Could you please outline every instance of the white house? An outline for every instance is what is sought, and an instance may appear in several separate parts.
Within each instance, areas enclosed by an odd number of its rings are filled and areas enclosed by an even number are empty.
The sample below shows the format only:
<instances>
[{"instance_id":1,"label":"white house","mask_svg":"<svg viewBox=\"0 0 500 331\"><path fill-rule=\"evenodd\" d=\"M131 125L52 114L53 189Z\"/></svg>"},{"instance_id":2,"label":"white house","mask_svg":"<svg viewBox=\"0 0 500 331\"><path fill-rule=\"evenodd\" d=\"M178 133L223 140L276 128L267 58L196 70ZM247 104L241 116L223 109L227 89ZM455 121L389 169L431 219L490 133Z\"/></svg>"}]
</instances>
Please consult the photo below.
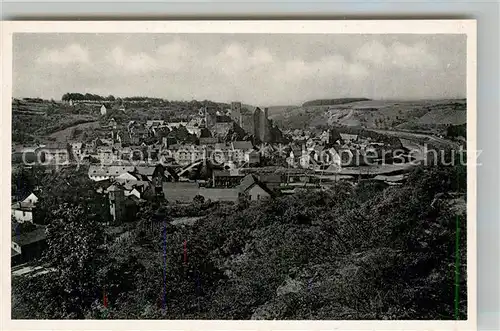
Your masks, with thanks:
<instances>
[{"instance_id":1,"label":"white house","mask_svg":"<svg viewBox=\"0 0 500 331\"><path fill-rule=\"evenodd\" d=\"M181 126L182 126L186 127L188 123L189 122L168 122L170 123L165 123L165 125L169 128L167 129L172 130L173 128L177 128Z\"/></svg>"},{"instance_id":2,"label":"white house","mask_svg":"<svg viewBox=\"0 0 500 331\"><path fill-rule=\"evenodd\" d=\"M345 141L349 141L353 142L357 140L358 139L358 135L354 134L340 133L341 138Z\"/></svg>"},{"instance_id":3,"label":"white house","mask_svg":"<svg viewBox=\"0 0 500 331\"><path fill-rule=\"evenodd\" d=\"M79 160L83 157L83 143L79 142L72 142L71 145L72 152L76 159Z\"/></svg>"},{"instance_id":4,"label":"white house","mask_svg":"<svg viewBox=\"0 0 500 331\"><path fill-rule=\"evenodd\" d=\"M11 207L11 215L16 221L20 223L29 222L33 222L33 209L34 205L32 203L24 202L20 202L13 204Z\"/></svg>"},{"instance_id":5,"label":"white house","mask_svg":"<svg viewBox=\"0 0 500 331\"><path fill-rule=\"evenodd\" d=\"M32 192L29 196L22 201L24 203L28 203L34 205L38 202L38 197L33 193Z\"/></svg>"},{"instance_id":6,"label":"white house","mask_svg":"<svg viewBox=\"0 0 500 331\"><path fill-rule=\"evenodd\" d=\"M129 191L125 190L124 193L125 197L127 197L131 195L136 196L139 200L141 197L141 195L139 191L135 188L133 188L133 189Z\"/></svg>"},{"instance_id":7,"label":"white house","mask_svg":"<svg viewBox=\"0 0 500 331\"><path fill-rule=\"evenodd\" d=\"M126 172L116 177L117 180L132 181L137 181L140 179L127 172Z\"/></svg>"},{"instance_id":8,"label":"white house","mask_svg":"<svg viewBox=\"0 0 500 331\"><path fill-rule=\"evenodd\" d=\"M89 168L88 175L91 180L96 181L100 181L115 178L125 173L134 171L134 166L109 166L91 165Z\"/></svg>"},{"instance_id":9,"label":"white house","mask_svg":"<svg viewBox=\"0 0 500 331\"><path fill-rule=\"evenodd\" d=\"M300 156L299 161L300 167L305 168L309 168L311 160L311 156L306 150L302 151L302 155Z\"/></svg>"},{"instance_id":10,"label":"white house","mask_svg":"<svg viewBox=\"0 0 500 331\"><path fill-rule=\"evenodd\" d=\"M263 184L257 181L257 180L252 174L248 174L250 175L245 176L241 182L237 187L240 193L246 195L253 201L265 200L271 198L271 193L267 187Z\"/></svg>"},{"instance_id":11,"label":"white house","mask_svg":"<svg viewBox=\"0 0 500 331\"><path fill-rule=\"evenodd\" d=\"M107 107L106 109L105 105L102 105L100 109L100 112L102 116L106 115L107 111Z\"/></svg>"},{"instance_id":12,"label":"white house","mask_svg":"<svg viewBox=\"0 0 500 331\"><path fill-rule=\"evenodd\" d=\"M163 126L165 122L164 120L147 120L146 123L146 127L149 128L153 127L154 126Z\"/></svg>"}]
</instances>

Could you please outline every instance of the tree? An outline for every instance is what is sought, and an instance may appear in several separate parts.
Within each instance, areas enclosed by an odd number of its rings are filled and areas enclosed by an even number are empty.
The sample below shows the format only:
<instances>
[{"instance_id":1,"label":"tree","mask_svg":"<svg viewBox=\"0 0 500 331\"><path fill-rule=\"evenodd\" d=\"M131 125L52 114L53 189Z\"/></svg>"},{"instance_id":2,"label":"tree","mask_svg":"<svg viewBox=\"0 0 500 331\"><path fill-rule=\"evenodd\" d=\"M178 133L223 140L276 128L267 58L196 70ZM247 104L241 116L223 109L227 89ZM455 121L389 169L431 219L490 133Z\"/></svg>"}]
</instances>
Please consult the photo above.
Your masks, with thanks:
<instances>
[{"instance_id":1,"label":"tree","mask_svg":"<svg viewBox=\"0 0 500 331\"><path fill-rule=\"evenodd\" d=\"M442 198L439 204L431 203L444 192L464 192L466 188L465 167L417 167L400 186L388 186L368 180L357 183L337 182L330 190L298 193L290 196L277 197L266 203L249 201L242 198L237 204L204 202L197 196L191 205L166 204L162 201L141 202L135 223L126 225L131 230L116 238L106 237L98 215L91 206L91 190L82 192L84 199L66 196L71 191L57 187L61 199L75 203L54 203L50 209L49 248L45 261L57 271L46 276L13 281L13 317L99 318L104 310L115 318L197 319L454 319L455 290L459 293L459 318L466 318L467 299L466 268L466 218L464 212L457 212L449 206L460 200ZM191 216L207 215L189 226L171 225L172 217ZM109 307L105 310L100 302L104 291L109 297ZM44 180L50 186L62 186L61 182ZM83 185L68 177L69 185ZM457 286L454 271L460 271Z\"/></svg>"},{"instance_id":2,"label":"tree","mask_svg":"<svg viewBox=\"0 0 500 331\"><path fill-rule=\"evenodd\" d=\"M51 213L52 219L47 228L47 241L48 247L44 254L43 259L46 268L55 270L39 277L28 277L13 284L13 295L16 299L17 311L23 314L22 318L83 318L89 314L96 318L96 303L102 302L102 297L106 294L109 305L113 305L121 294L134 289L135 272L140 272L142 267L128 248L125 252L119 251L112 254L109 249L109 241L102 225L102 221L93 217L90 208L67 203L63 203Z\"/></svg>"},{"instance_id":3,"label":"tree","mask_svg":"<svg viewBox=\"0 0 500 331\"><path fill-rule=\"evenodd\" d=\"M204 197L200 195L196 195L193 199L193 201L194 203L200 205L198 204L203 204L205 202L205 198Z\"/></svg>"}]
</instances>

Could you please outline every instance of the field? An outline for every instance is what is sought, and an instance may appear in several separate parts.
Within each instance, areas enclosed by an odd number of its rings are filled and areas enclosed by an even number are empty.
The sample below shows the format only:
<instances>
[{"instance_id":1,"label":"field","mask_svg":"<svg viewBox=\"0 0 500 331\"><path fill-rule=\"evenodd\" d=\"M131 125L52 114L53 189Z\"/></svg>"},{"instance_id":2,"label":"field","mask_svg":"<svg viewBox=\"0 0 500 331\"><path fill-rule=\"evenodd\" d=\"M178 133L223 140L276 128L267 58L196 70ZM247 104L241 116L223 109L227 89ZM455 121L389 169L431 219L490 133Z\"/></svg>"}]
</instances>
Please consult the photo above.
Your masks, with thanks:
<instances>
[{"instance_id":1,"label":"field","mask_svg":"<svg viewBox=\"0 0 500 331\"><path fill-rule=\"evenodd\" d=\"M95 122L90 122L79 124L74 125L69 127L62 130L57 131L49 135L49 140L59 142L65 142L69 141L73 138L72 136L73 132L78 131L84 132L90 128L95 128L99 127L99 122L97 121L93 121Z\"/></svg>"},{"instance_id":2,"label":"field","mask_svg":"<svg viewBox=\"0 0 500 331\"><path fill-rule=\"evenodd\" d=\"M12 105L12 144L29 144L44 143L52 141L61 141L66 138L66 133L69 128L91 122L95 122L98 117L97 111L92 113L91 109L72 108L63 104L48 101L38 102L33 102L21 100L16 100ZM65 132L57 133L61 130Z\"/></svg>"}]
</instances>

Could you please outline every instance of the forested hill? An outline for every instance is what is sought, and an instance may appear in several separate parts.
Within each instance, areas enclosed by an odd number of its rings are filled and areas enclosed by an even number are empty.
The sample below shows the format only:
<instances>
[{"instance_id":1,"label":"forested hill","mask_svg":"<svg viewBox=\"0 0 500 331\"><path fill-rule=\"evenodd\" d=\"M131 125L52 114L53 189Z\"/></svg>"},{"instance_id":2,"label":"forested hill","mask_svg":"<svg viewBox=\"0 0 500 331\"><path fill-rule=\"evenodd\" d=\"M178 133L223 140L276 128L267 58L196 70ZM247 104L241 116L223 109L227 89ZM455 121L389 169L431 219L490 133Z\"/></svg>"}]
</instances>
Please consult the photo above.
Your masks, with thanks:
<instances>
[{"instance_id":1,"label":"forested hill","mask_svg":"<svg viewBox=\"0 0 500 331\"><path fill-rule=\"evenodd\" d=\"M336 99L320 99L308 101L302 104L302 107L313 106L320 106L335 105L348 103L360 101L369 101L372 99L364 98L338 98Z\"/></svg>"},{"instance_id":2,"label":"forested hill","mask_svg":"<svg viewBox=\"0 0 500 331\"><path fill-rule=\"evenodd\" d=\"M466 234L465 200L458 194L446 198L441 192L466 192L465 171L458 167L431 167L416 170L401 187L389 187L368 181L353 186L343 181L328 191L303 193L279 198L267 203L249 203L242 200L238 205L196 201L188 208L191 215L207 215L191 226L180 227L170 224L171 217L179 214L178 206L159 202L155 205L141 207L136 220L131 220L121 240L109 238L104 242L102 225L91 218L105 208L91 197L92 189L84 190L85 196L70 194L74 186L50 182L50 189L61 192L60 197L72 197L66 202L40 200L41 208L47 211L49 249L43 260L57 271L35 277L18 277L13 279L12 318L99 319L260 319L294 320L309 319L341 320L380 319L467 319ZM105 308L102 295L107 295Z\"/></svg>"}]
</instances>

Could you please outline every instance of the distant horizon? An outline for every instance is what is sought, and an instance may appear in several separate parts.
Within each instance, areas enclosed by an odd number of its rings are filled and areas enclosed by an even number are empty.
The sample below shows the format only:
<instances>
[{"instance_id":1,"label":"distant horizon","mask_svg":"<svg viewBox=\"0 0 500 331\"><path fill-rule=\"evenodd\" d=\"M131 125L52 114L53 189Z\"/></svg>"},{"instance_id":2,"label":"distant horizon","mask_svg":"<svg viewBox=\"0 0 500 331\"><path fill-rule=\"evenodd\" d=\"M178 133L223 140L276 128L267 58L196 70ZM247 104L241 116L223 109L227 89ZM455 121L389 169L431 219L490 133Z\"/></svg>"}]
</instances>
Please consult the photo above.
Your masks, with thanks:
<instances>
[{"instance_id":1,"label":"distant horizon","mask_svg":"<svg viewBox=\"0 0 500 331\"><path fill-rule=\"evenodd\" d=\"M240 102L244 105L259 107L281 107L302 106L306 102L317 100L324 100L333 99L331 100L350 98L354 99L357 98L363 98L370 99L366 101L405 102L429 101L454 100L467 100L467 97L454 97L432 98L409 99L401 98L379 99L372 99L364 97L342 97L328 98L328 97L306 100L300 103L294 104L266 104L268 105L252 104L240 100L224 101L220 101L216 100L204 99L177 100L165 98L165 97L137 95L129 96L122 96L112 95L116 98L120 98L121 99L126 98L145 97L143 98L160 99L165 101L174 102L188 102L195 101L199 102L208 101L220 104L231 104L231 102ZM20 100L28 98L35 99L37 98L42 100L47 101L53 100L58 102L62 102L61 98L56 99L54 98L45 98L38 96L26 96L18 97L12 96L13 99L18 99ZM99 95L103 97L108 96L113 94L106 94L92 93ZM72 93L80 93L85 94L82 92L69 92ZM104 102L110 102L112 101L102 100ZM353 101L356 102L361 102L359 101Z\"/></svg>"}]
</instances>

